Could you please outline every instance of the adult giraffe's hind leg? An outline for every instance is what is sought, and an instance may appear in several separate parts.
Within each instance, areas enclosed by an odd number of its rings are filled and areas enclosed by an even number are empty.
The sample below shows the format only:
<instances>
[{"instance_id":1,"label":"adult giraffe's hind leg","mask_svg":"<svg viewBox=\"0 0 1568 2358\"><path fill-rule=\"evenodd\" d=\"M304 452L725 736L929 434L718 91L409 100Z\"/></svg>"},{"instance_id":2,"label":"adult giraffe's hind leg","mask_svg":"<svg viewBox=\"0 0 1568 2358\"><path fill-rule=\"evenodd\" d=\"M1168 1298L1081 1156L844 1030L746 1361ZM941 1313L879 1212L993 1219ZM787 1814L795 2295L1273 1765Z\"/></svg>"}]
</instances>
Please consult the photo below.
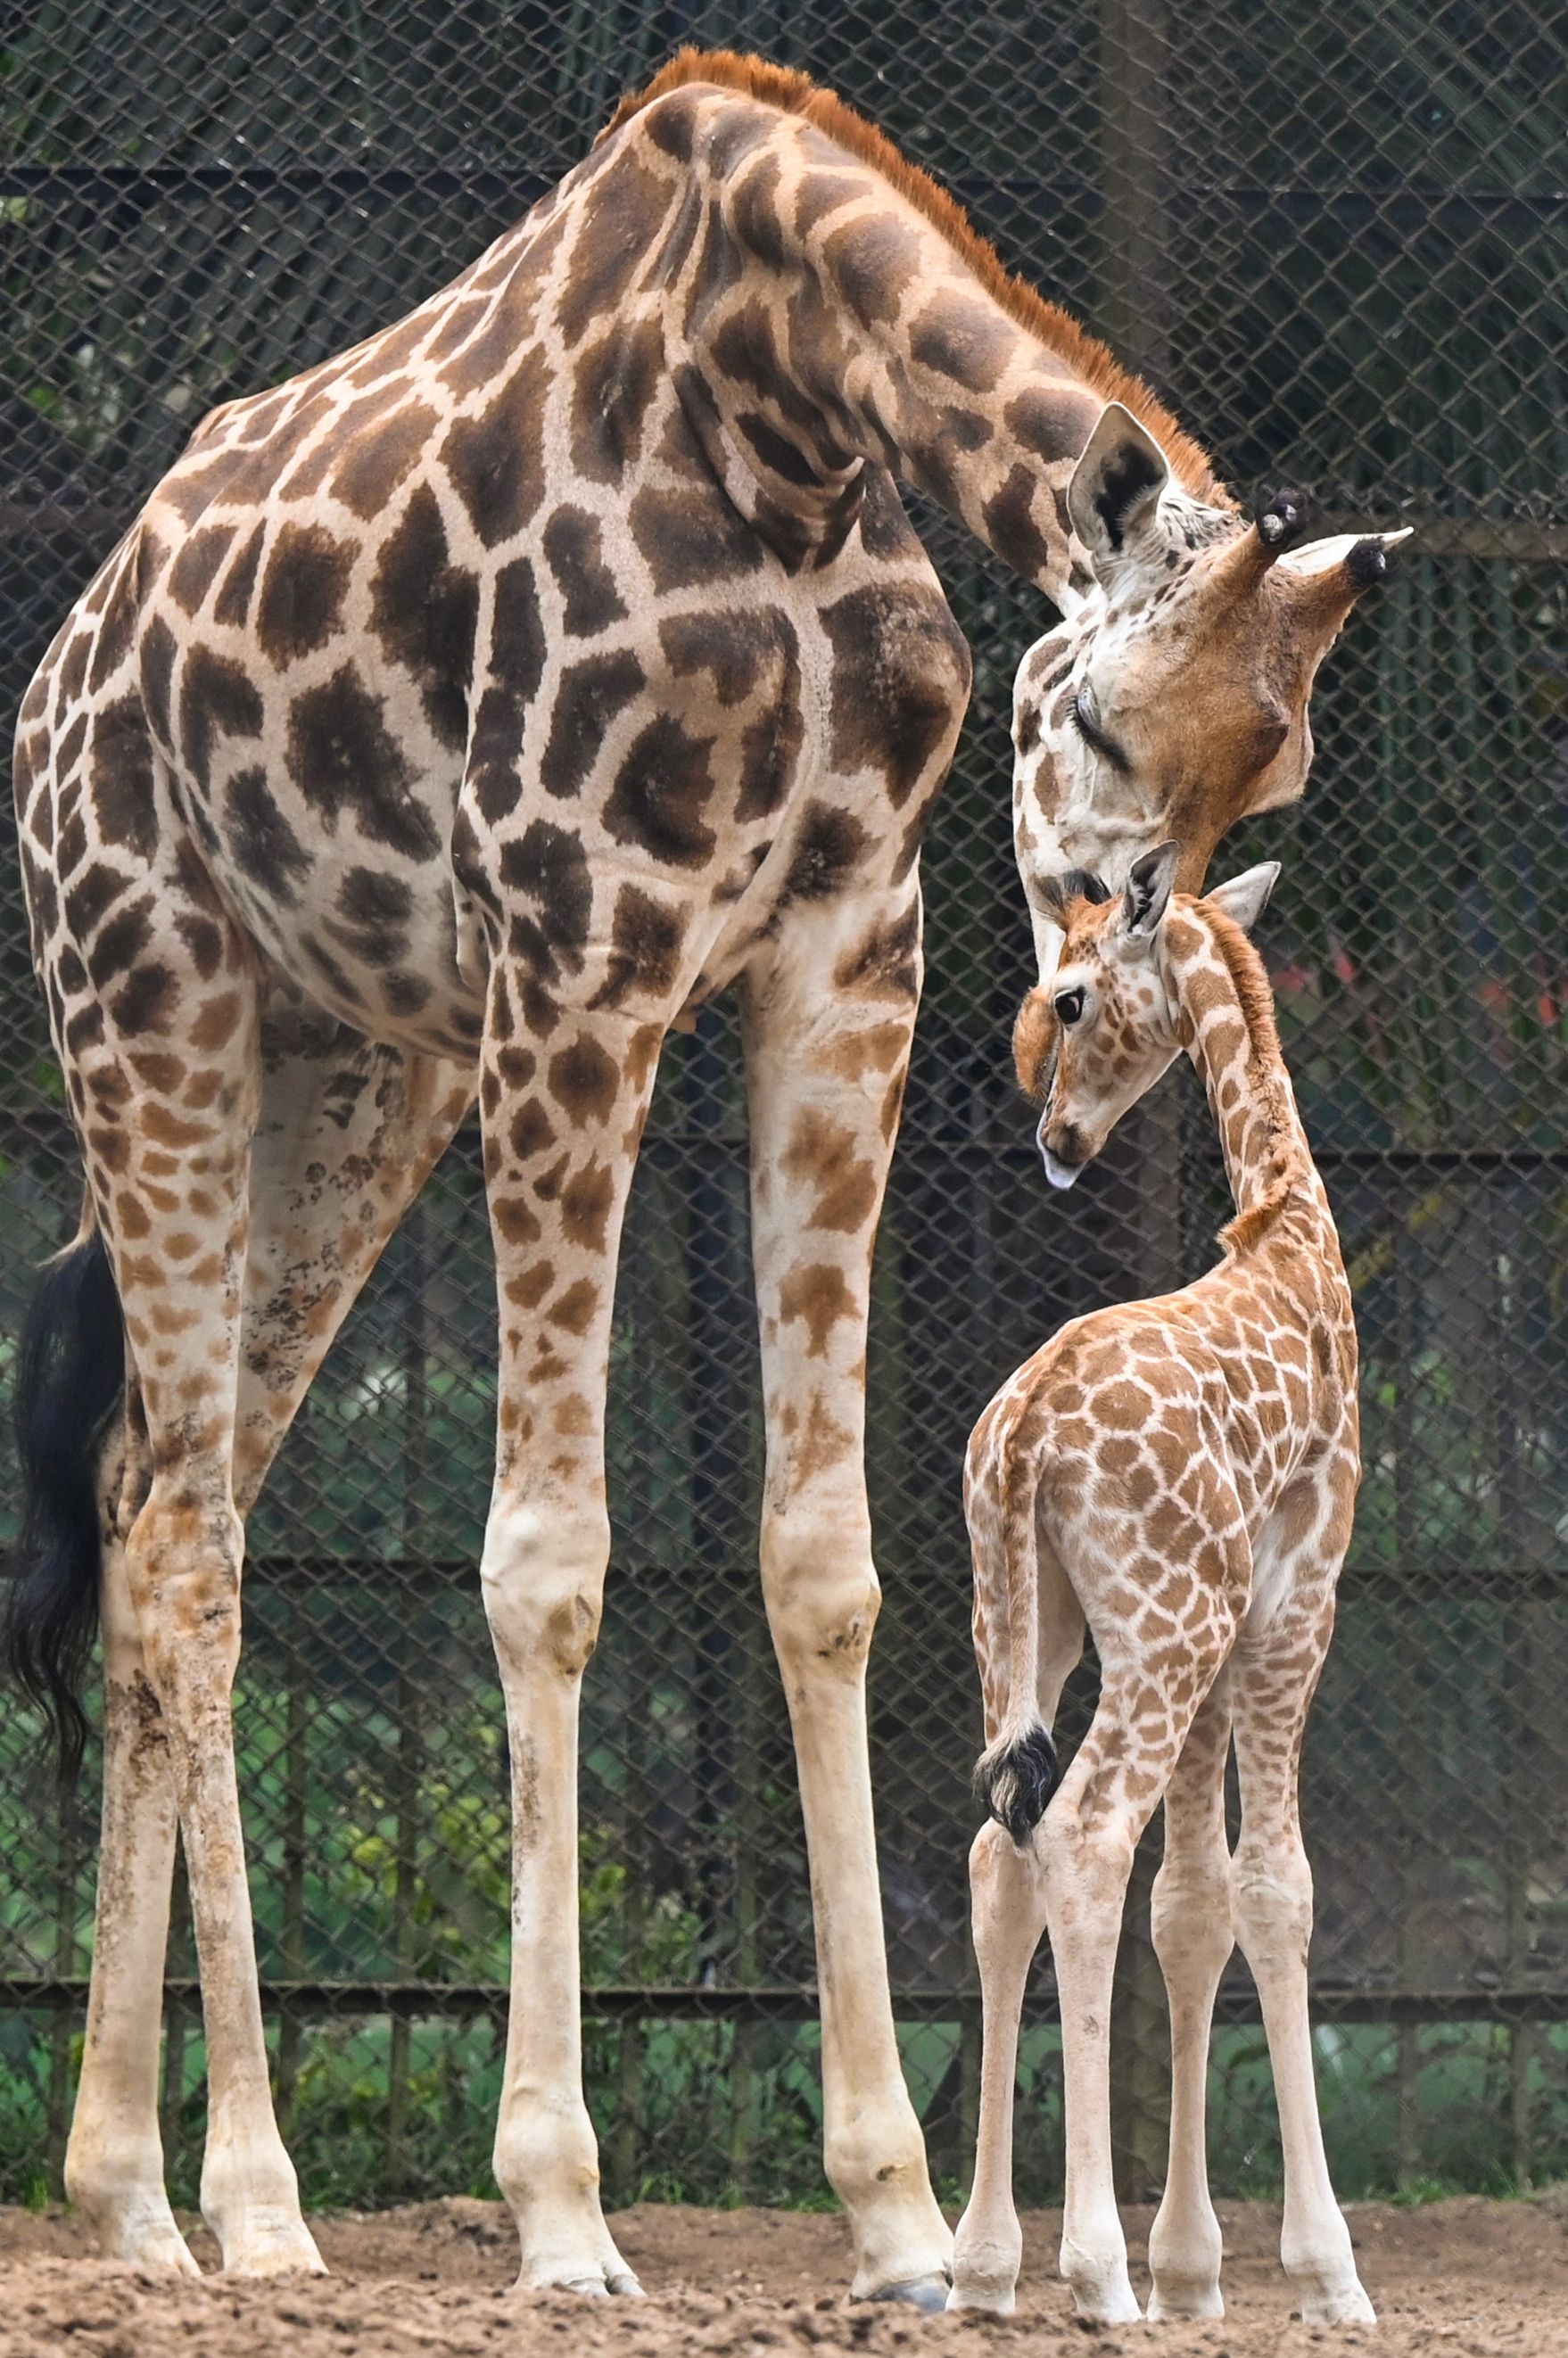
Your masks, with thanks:
<instances>
[{"instance_id":1,"label":"adult giraffe's hind leg","mask_svg":"<svg viewBox=\"0 0 1568 2358\"><path fill-rule=\"evenodd\" d=\"M103 1799L91 1984L80 2080L64 2166L66 2193L85 2219L103 2256L186 2276L200 2273L168 2202L157 2106L162 1993L178 1820L162 1714L148 1677L126 1574L120 1501L127 1502L127 1526L151 1479L138 1404L130 1401L110 1466L101 1608L103 1650Z\"/></svg>"},{"instance_id":2,"label":"adult giraffe's hind leg","mask_svg":"<svg viewBox=\"0 0 1568 2358\"><path fill-rule=\"evenodd\" d=\"M467 1070L373 1044L330 1024L314 1023L279 990L265 1027L261 1108L251 1159L251 1219L237 1400L235 1505L243 1519L330 1342L402 1214L449 1140L472 1096ZM152 1685L124 1574L124 1538L146 1498L151 1474L138 1401L131 1400L108 1484L113 1525L104 1572L105 1720L103 1806L92 1985L81 2079L66 2163L66 2184L106 2255L190 2274L195 2266L167 2203L157 2108L159 2017L176 1821L165 1721Z\"/></svg>"},{"instance_id":3,"label":"adult giraffe's hind leg","mask_svg":"<svg viewBox=\"0 0 1568 2358\"><path fill-rule=\"evenodd\" d=\"M821 2008L827 2174L850 2218L857 2298L903 2298L931 2309L945 2304L953 2240L932 2195L921 2132L901 2072L882 1932L867 1738L865 1666L881 1594L872 1561L863 1459L865 1359L871 1258L902 1097L918 991L918 895L913 882L904 893L845 908L830 903L790 911L778 951L748 988L746 1041L752 1128L753 1241L768 1437L761 1560L765 1603L792 1720L810 1863Z\"/></svg>"},{"instance_id":4,"label":"adult giraffe's hind leg","mask_svg":"<svg viewBox=\"0 0 1568 2358\"><path fill-rule=\"evenodd\" d=\"M239 1652L243 1528L232 1488L234 1425L248 1222L249 1162L259 1097L255 982L240 942L208 911L200 974L181 955L182 895L173 882L150 910L142 938L155 950L158 991L128 990L100 1002L101 1028L70 1073L92 1109L83 1122L96 1210L112 1257L146 1430L150 1480L124 1538L124 1579L152 1691L160 1707L187 1866L200 1973L208 2061L209 2131L200 2200L231 2268L245 2274L319 2269L320 2261L300 2215L297 2181L273 2117L239 1806L230 1695ZM148 1001L162 1020L149 1046L145 1017Z\"/></svg>"},{"instance_id":5,"label":"adult giraffe's hind leg","mask_svg":"<svg viewBox=\"0 0 1568 2358\"><path fill-rule=\"evenodd\" d=\"M264 1020L261 1109L252 1154L251 1223L237 1407L234 1484L240 1512L247 1518L278 1448L334 1337L392 1236L474 1102L478 1074L469 1065L401 1051L328 1023L316 1033L307 1012L278 990Z\"/></svg>"}]
</instances>

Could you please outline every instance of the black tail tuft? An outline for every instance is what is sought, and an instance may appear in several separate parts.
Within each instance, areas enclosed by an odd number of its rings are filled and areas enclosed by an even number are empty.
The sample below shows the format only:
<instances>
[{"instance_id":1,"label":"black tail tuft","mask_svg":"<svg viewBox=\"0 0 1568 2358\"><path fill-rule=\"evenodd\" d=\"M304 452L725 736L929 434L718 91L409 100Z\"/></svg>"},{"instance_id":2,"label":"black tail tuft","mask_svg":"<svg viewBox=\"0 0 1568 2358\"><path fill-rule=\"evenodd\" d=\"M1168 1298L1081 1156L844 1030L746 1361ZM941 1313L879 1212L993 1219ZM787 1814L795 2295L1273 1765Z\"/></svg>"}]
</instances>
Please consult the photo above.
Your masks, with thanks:
<instances>
[{"instance_id":1,"label":"black tail tuft","mask_svg":"<svg viewBox=\"0 0 1568 2358\"><path fill-rule=\"evenodd\" d=\"M124 1345L120 1304L110 1261L102 1238L94 1233L49 1266L36 1290L20 1337L14 1416L23 1484L23 1523L12 1559L0 1653L5 1671L46 1714L54 1733L61 1775L70 1779L79 1770L88 1730L80 1693L98 1621L101 1546L95 1450L102 1426L123 1390Z\"/></svg>"},{"instance_id":2,"label":"black tail tuft","mask_svg":"<svg viewBox=\"0 0 1568 2358\"><path fill-rule=\"evenodd\" d=\"M976 1784L989 1814L1021 1846L1041 1820L1062 1778L1056 1752L1048 1730L1037 1725L1000 1750L985 1755L977 1771Z\"/></svg>"}]
</instances>

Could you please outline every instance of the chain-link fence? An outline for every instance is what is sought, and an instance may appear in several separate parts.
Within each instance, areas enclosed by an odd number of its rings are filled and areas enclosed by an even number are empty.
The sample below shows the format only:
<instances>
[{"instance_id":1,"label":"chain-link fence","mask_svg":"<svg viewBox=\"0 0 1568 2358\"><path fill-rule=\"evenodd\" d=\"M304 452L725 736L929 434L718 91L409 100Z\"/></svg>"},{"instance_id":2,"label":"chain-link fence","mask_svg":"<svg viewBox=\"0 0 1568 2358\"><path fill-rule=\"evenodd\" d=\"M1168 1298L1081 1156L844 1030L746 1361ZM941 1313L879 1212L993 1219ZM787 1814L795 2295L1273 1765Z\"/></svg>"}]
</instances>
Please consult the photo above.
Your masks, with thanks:
<instances>
[{"instance_id":1,"label":"chain-link fence","mask_svg":"<svg viewBox=\"0 0 1568 2358\"><path fill-rule=\"evenodd\" d=\"M1054 0L1054 5L643 5L635 0L34 0L0 49L0 701L7 714L62 611L203 410L341 349L439 284L579 157L614 102L685 39L753 48L834 85L954 188L1004 254L1150 371L1241 492L1281 476L1315 492L1320 521L1420 527L1398 579L1355 619L1314 696L1318 758L1305 808L1258 823L1222 864L1279 853L1286 874L1264 929L1300 1092L1343 1230L1362 1330L1367 1474L1334 1653L1309 1739L1303 1804L1320 1902L1314 1978L1325 2117L1340 2188L1498 2183L1568 2169L1568 209L1560 162L1568 52L1533 8L1466 0ZM475 1579L493 1433L493 1299L474 1141L465 1135L425 1195L333 1353L253 1523L238 1729L265 1978L284 2123L315 2198L483 2188L500 2068L508 1858L503 1720ZM615 1549L605 1635L588 1683L582 1866L589 2084L612 2194L802 2199L821 2190L809 1909L791 1754L753 1572L761 1442L739 1086L729 1016L713 1011L668 1055L622 1254L610 1435ZM972 2144L979 2028L964 1890L978 1723L958 1471L966 1432L997 1381L1066 1315L1195 1273L1224 1208L1205 1109L1173 1081L1069 1203L1044 1195L1004 1053L1029 950L1009 847L1008 685L1042 610L946 522L920 515L979 661L974 712L925 856L931 979L874 1280L869 1468L886 1601L873 1659L873 1728L888 1933L909 2075L944 2189L963 2181ZM87 1967L97 1794L52 1799L13 1710L0 1734L0 2186L42 2184L62 2152ZM70 1234L79 1183L8 863L0 944L0 1323L13 1334L34 1262ZM1130 2190L1160 2176L1164 2026L1141 1879L1121 1969L1118 2132ZM1233 2191L1276 2182L1277 2136L1252 1993L1238 1960L1215 2041L1214 2166ZM164 2084L166 2150L189 2199L202 2123L200 2021L178 1900ZM1061 2174L1059 2047L1043 1960L1024 2036L1020 2190L1048 2197Z\"/></svg>"}]
</instances>

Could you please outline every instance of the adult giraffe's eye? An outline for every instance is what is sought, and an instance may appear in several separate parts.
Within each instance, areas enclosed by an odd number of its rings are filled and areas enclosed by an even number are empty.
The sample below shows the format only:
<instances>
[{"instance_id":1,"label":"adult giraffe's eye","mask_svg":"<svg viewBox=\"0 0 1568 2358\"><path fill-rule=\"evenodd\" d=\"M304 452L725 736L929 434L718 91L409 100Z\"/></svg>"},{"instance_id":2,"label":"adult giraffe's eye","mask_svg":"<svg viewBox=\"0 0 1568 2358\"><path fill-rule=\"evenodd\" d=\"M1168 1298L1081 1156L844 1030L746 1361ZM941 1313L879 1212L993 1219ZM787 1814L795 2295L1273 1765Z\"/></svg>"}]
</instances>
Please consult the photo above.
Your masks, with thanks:
<instances>
[{"instance_id":1,"label":"adult giraffe's eye","mask_svg":"<svg viewBox=\"0 0 1568 2358\"><path fill-rule=\"evenodd\" d=\"M1056 1014L1064 1026L1070 1026L1077 1022L1082 1014L1085 1002L1085 992L1080 987L1063 991L1055 997L1054 1003Z\"/></svg>"},{"instance_id":2,"label":"adult giraffe's eye","mask_svg":"<svg viewBox=\"0 0 1568 2358\"><path fill-rule=\"evenodd\" d=\"M1121 749L1105 735L1099 726L1098 713L1089 687L1087 683L1076 691L1070 708L1072 720L1080 737L1119 773L1125 773L1130 765Z\"/></svg>"}]
</instances>

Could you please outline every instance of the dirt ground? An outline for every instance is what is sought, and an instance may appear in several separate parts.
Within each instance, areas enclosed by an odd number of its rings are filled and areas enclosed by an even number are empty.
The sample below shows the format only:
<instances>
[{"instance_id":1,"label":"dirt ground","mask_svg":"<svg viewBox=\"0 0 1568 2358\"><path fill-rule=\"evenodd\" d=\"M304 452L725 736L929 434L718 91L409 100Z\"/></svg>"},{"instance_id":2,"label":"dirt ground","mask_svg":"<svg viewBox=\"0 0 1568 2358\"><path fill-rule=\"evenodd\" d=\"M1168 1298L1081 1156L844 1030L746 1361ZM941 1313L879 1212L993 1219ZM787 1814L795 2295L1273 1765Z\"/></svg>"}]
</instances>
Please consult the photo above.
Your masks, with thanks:
<instances>
[{"instance_id":1,"label":"dirt ground","mask_svg":"<svg viewBox=\"0 0 1568 2358\"><path fill-rule=\"evenodd\" d=\"M1263 2203L1221 2203L1228 2316L1222 2324L1100 2330L1077 2327L1053 2268L1059 2219L1041 2212L1025 2219L1025 2266L1017 2316L1006 2322L847 2304L847 2234L838 2217L752 2211L721 2212L643 2205L617 2215L616 2238L651 2295L643 2304L510 2293L516 2244L499 2205L453 2199L384 2213L328 2215L313 2222L331 2277L257 2286L211 2277L176 2285L87 2256L82 2231L70 2215L0 2210L0 2358L788 2358L791 2353L935 2358L1066 2358L1092 2342L1101 2357L1298 2358L1336 2343L1384 2358L1568 2358L1568 2187L1526 2202L1450 2200L1414 2210L1360 2204L1348 2212L1364 2277L1382 2324L1334 2335L1289 2322L1289 2292L1277 2266L1278 2212ZM1150 2213L1129 2213L1137 2279ZM216 2262L211 2240L198 2231L192 2243L205 2267Z\"/></svg>"}]
</instances>

